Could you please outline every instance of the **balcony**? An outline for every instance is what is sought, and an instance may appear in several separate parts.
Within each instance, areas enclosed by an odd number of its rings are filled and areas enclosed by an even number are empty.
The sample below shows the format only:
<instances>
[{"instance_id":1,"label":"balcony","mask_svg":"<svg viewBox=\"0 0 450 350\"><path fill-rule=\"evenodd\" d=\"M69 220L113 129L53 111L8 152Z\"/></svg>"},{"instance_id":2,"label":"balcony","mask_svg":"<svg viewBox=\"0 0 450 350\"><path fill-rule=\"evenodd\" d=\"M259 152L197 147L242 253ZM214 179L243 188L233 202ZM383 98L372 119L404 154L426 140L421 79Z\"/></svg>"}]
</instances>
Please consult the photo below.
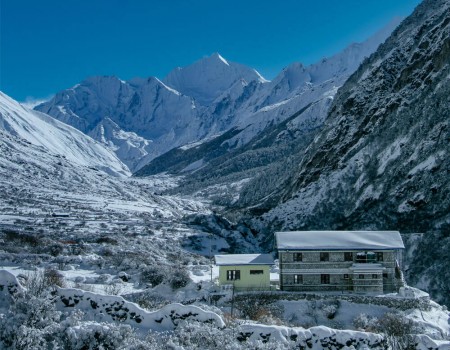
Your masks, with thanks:
<instances>
[{"instance_id":1,"label":"balcony","mask_svg":"<svg viewBox=\"0 0 450 350\"><path fill-rule=\"evenodd\" d=\"M377 253L373 252L359 252L356 254L356 258L355 262L359 264L374 263L379 263L381 260L382 262L382 256L380 260L380 256Z\"/></svg>"}]
</instances>

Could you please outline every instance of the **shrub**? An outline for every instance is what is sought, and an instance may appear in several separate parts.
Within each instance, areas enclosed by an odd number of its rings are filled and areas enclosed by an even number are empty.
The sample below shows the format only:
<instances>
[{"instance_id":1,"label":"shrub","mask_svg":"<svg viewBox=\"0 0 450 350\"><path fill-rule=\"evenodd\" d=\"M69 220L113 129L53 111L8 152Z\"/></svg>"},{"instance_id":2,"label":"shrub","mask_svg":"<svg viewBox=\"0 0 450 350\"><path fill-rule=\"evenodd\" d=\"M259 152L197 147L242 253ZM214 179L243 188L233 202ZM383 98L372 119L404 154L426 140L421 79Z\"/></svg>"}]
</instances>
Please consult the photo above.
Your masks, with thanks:
<instances>
[{"instance_id":1,"label":"shrub","mask_svg":"<svg viewBox=\"0 0 450 350\"><path fill-rule=\"evenodd\" d=\"M152 294L148 293L150 294L145 294L140 296L136 299L136 303L143 308L150 310L156 310L160 309L166 305L170 303L170 301L164 298L162 295L158 294Z\"/></svg>"},{"instance_id":2,"label":"shrub","mask_svg":"<svg viewBox=\"0 0 450 350\"><path fill-rule=\"evenodd\" d=\"M58 270L50 268L44 270L44 284L47 286L52 286L65 287L65 284L64 277Z\"/></svg>"},{"instance_id":3,"label":"shrub","mask_svg":"<svg viewBox=\"0 0 450 350\"><path fill-rule=\"evenodd\" d=\"M103 236L96 239L96 243L100 244L105 243L105 244L118 245L118 241L115 239L110 237L104 236Z\"/></svg>"},{"instance_id":4,"label":"shrub","mask_svg":"<svg viewBox=\"0 0 450 350\"><path fill-rule=\"evenodd\" d=\"M408 319L399 313L390 313L385 314L382 318L380 318L376 328L379 332L384 334L386 345L389 349L396 350L400 350L415 349L415 339L414 334L420 333L420 330L412 320Z\"/></svg>"},{"instance_id":5,"label":"shrub","mask_svg":"<svg viewBox=\"0 0 450 350\"><path fill-rule=\"evenodd\" d=\"M54 305L50 300L37 298L37 297L28 295L28 296L20 298L12 304L8 312L0 323L0 349L3 344L6 348L19 349L47 349L47 340L58 326L61 316L61 312L56 311Z\"/></svg>"},{"instance_id":6,"label":"shrub","mask_svg":"<svg viewBox=\"0 0 450 350\"><path fill-rule=\"evenodd\" d=\"M48 247L49 254L55 257L56 257L63 253L64 249L64 246L60 243L56 243L51 245Z\"/></svg>"},{"instance_id":7,"label":"shrub","mask_svg":"<svg viewBox=\"0 0 450 350\"><path fill-rule=\"evenodd\" d=\"M14 241L26 244L35 247L39 245L40 241L40 240L37 236L30 234L26 233L22 233L18 231L12 230L6 229L8 230L2 230L5 235L5 240L8 241Z\"/></svg>"},{"instance_id":8,"label":"shrub","mask_svg":"<svg viewBox=\"0 0 450 350\"><path fill-rule=\"evenodd\" d=\"M335 303L325 304L322 306L322 310L327 318L331 320L334 319L335 316L339 308L339 303L337 302L333 302Z\"/></svg>"},{"instance_id":9,"label":"shrub","mask_svg":"<svg viewBox=\"0 0 450 350\"><path fill-rule=\"evenodd\" d=\"M122 325L107 323L101 323L93 322L88 324L82 323L74 327L68 328L64 333L64 345L66 349L123 349L132 344L137 345L139 342L135 335L134 330L128 325Z\"/></svg>"},{"instance_id":10,"label":"shrub","mask_svg":"<svg viewBox=\"0 0 450 350\"><path fill-rule=\"evenodd\" d=\"M65 285L64 278L62 274L58 271L50 268L51 269L39 270L33 271L22 278L23 282L24 282L27 289L27 294L30 296L34 296L39 297L43 296L48 289L55 286L64 287Z\"/></svg>"},{"instance_id":11,"label":"shrub","mask_svg":"<svg viewBox=\"0 0 450 350\"><path fill-rule=\"evenodd\" d=\"M25 296L19 299L11 305L6 315L0 315L0 348L31 350L64 349L158 349L158 347L140 340L130 326L110 323L83 322L84 314L79 310L63 317L62 313L56 310L53 302L49 299Z\"/></svg>"},{"instance_id":12,"label":"shrub","mask_svg":"<svg viewBox=\"0 0 450 350\"><path fill-rule=\"evenodd\" d=\"M261 321L266 321L270 318L271 319L279 319L283 317L284 309L282 305L276 302L271 293L262 293L258 295L240 295L239 297L235 297L235 303L236 309L240 311L240 316L244 318Z\"/></svg>"},{"instance_id":13,"label":"shrub","mask_svg":"<svg viewBox=\"0 0 450 350\"><path fill-rule=\"evenodd\" d=\"M27 289L27 294L31 296L39 296L43 295L45 290L46 290L47 286L45 282L44 273L42 270L37 270L27 274L25 279L23 280L27 283L25 285Z\"/></svg>"},{"instance_id":14,"label":"shrub","mask_svg":"<svg viewBox=\"0 0 450 350\"><path fill-rule=\"evenodd\" d=\"M106 294L111 295L119 295L122 293L123 287L121 284L122 283L113 283L106 285L104 289Z\"/></svg>"},{"instance_id":15,"label":"shrub","mask_svg":"<svg viewBox=\"0 0 450 350\"><path fill-rule=\"evenodd\" d=\"M172 289L178 289L184 287L191 281L187 269L184 267L179 267L172 270L169 276L169 282Z\"/></svg>"},{"instance_id":16,"label":"shrub","mask_svg":"<svg viewBox=\"0 0 450 350\"><path fill-rule=\"evenodd\" d=\"M163 266L158 267L156 266L150 266L143 271L142 270L140 279L141 283L145 283L150 284L154 287L160 284L164 281L166 275L167 269Z\"/></svg>"},{"instance_id":17,"label":"shrub","mask_svg":"<svg viewBox=\"0 0 450 350\"><path fill-rule=\"evenodd\" d=\"M360 313L353 321L353 324L355 328L355 329L365 331L372 331L370 332L376 331L377 326L378 322L378 318L368 315L364 313Z\"/></svg>"},{"instance_id":18,"label":"shrub","mask_svg":"<svg viewBox=\"0 0 450 350\"><path fill-rule=\"evenodd\" d=\"M378 330L388 335L397 336L402 336L406 335L411 334L417 331L415 324L413 321L397 313L387 313L378 321Z\"/></svg>"}]
</instances>

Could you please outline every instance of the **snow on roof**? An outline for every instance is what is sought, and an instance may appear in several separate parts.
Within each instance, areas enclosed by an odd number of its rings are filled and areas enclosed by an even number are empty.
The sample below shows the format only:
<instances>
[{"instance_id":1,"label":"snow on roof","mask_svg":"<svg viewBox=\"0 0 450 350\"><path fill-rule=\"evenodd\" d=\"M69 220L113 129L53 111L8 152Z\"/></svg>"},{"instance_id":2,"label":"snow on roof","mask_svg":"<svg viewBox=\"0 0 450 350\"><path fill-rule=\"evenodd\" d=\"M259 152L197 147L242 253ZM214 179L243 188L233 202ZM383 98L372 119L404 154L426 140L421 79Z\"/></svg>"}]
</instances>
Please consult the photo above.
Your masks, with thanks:
<instances>
[{"instance_id":1,"label":"snow on roof","mask_svg":"<svg viewBox=\"0 0 450 350\"><path fill-rule=\"evenodd\" d=\"M216 265L220 266L223 265L274 265L274 260L270 254L229 254L225 255L215 255Z\"/></svg>"},{"instance_id":2,"label":"snow on roof","mask_svg":"<svg viewBox=\"0 0 450 350\"><path fill-rule=\"evenodd\" d=\"M290 232L277 232L275 233L278 250L339 250L362 249L405 249L401 236L398 231L292 231Z\"/></svg>"}]
</instances>

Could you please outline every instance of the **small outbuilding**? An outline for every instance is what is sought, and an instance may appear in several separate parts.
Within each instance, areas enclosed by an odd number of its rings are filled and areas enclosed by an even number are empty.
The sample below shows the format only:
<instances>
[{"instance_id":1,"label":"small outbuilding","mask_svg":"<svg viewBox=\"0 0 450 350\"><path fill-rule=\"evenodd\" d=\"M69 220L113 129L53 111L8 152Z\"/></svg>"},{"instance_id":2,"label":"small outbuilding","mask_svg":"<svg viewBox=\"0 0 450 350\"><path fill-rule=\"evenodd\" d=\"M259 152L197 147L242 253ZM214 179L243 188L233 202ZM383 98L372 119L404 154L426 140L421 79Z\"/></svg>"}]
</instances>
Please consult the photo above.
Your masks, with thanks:
<instances>
[{"instance_id":1,"label":"small outbuilding","mask_svg":"<svg viewBox=\"0 0 450 350\"><path fill-rule=\"evenodd\" d=\"M237 290L270 290L270 269L274 262L273 257L269 254L228 254L226 255L215 255L215 262L218 267L219 265L219 284L222 286L230 286Z\"/></svg>"}]
</instances>

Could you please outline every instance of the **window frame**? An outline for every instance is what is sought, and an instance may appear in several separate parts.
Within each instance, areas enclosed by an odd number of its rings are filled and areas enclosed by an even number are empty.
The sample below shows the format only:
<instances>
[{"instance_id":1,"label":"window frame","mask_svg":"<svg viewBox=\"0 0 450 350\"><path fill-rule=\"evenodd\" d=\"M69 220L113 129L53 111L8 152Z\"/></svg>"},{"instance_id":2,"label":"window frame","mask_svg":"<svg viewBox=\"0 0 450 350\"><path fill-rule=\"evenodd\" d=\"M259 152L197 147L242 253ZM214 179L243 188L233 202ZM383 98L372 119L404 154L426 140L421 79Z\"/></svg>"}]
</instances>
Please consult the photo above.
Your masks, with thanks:
<instances>
[{"instance_id":1,"label":"window frame","mask_svg":"<svg viewBox=\"0 0 450 350\"><path fill-rule=\"evenodd\" d=\"M320 252L320 261L322 262L326 262L330 261L329 258L329 252Z\"/></svg>"},{"instance_id":2,"label":"window frame","mask_svg":"<svg viewBox=\"0 0 450 350\"><path fill-rule=\"evenodd\" d=\"M232 269L234 270L226 270L226 280L229 281L233 281L240 280L240 270Z\"/></svg>"},{"instance_id":3,"label":"window frame","mask_svg":"<svg viewBox=\"0 0 450 350\"><path fill-rule=\"evenodd\" d=\"M321 284L325 285L329 285L330 283L330 274L321 274Z\"/></svg>"},{"instance_id":4,"label":"window frame","mask_svg":"<svg viewBox=\"0 0 450 350\"><path fill-rule=\"evenodd\" d=\"M303 253L299 252L295 252L294 254L293 252L293 262L302 262L303 260Z\"/></svg>"},{"instance_id":5,"label":"window frame","mask_svg":"<svg viewBox=\"0 0 450 350\"><path fill-rule=\"evenodd\" d=\"M302 284L303 284L303 275L301 274L294 274L294 283L295 285Z\"/></svg>"}]
</instances>

